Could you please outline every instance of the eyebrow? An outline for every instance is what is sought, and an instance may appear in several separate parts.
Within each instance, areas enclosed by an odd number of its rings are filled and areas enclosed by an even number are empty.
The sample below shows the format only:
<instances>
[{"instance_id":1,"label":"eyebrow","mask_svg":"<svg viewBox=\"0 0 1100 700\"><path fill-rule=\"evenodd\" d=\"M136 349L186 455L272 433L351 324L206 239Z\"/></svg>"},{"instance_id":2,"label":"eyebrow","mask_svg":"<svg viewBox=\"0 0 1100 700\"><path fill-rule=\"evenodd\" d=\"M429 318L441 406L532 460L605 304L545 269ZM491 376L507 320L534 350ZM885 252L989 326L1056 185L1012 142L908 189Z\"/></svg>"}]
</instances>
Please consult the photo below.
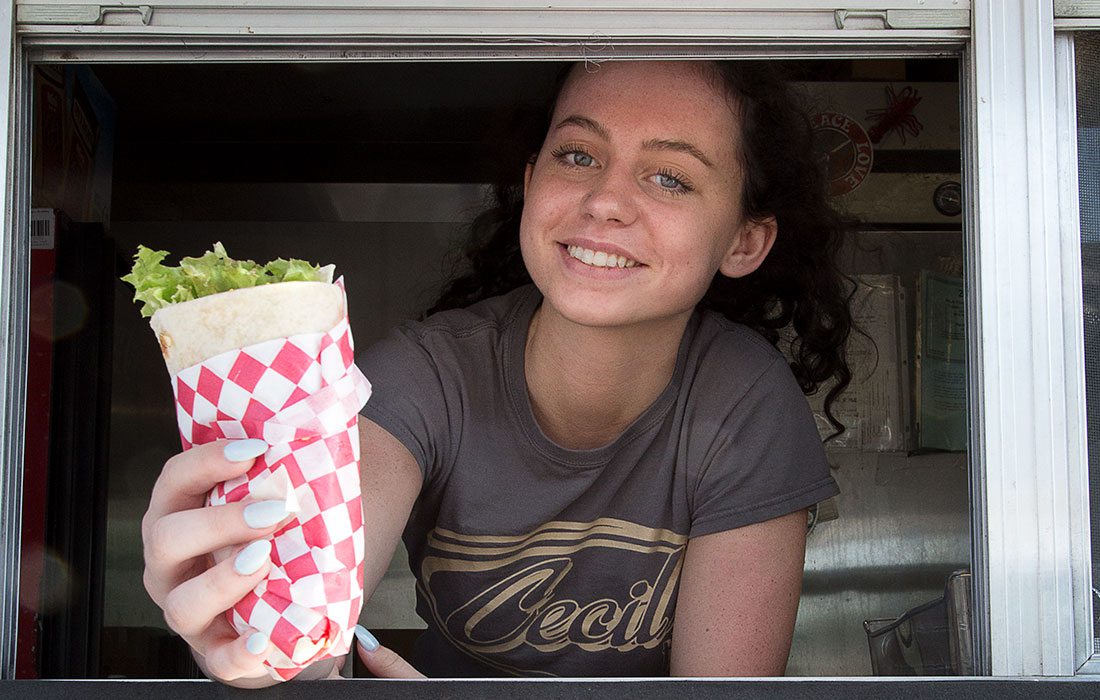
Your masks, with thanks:
<instances>
[{"instance_id":1,"label":"eyebrow","mask_svg":"<svg viewBox=\"0 0 1100 700\"><path fill-rule=\"evenodd\" d=\"M712 161L699 149L690 142L672 139L649 139L642 144L642 149L651 151L660 150L670 150L685 153L697 159L708 167L713 167ZM566 126L573 125L593 132L605 140L611 140L610 132L598 122L590 118L578 115L572 115L562 120L556 125L554 129L560 129Z\"/></svg>"},{"instance_id":2,"label":"eyebrow","mask_svg":"<svg viewBox=\"0 0 1100 700\"><path fill-rule=\"evenodd\" d=\"M694 157L699 160L708 167L713 167L712 163L699 149L689 142L678 140L656 139L650 139L642 144L643 150L671 150L685 153Z\"/></svg>"},{"instance_id":3,"label":"eyebrow","mask_svg":"<svg viewBox=\"0 0 1100 700\"><path fill-rule=\"evenodd\" d=\"M587 117L576 115L571 115L558 123L554 129L560 129L566 126L573 125L593 132L605 140L610 140L610 134L601 124Z\"/></svg>"}]
</instances>

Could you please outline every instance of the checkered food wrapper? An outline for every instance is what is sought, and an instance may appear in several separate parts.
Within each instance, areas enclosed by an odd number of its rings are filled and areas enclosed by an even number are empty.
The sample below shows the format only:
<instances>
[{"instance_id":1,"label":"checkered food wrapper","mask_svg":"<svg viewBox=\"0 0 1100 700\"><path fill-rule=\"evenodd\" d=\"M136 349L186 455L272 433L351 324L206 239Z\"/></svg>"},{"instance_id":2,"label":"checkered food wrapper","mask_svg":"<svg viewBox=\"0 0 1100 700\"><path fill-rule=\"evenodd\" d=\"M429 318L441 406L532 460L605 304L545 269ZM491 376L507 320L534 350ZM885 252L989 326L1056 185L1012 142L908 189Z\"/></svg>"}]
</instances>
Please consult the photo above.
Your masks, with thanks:
<instances>
[{"instance_id":1,"label":"checkered food wrapper","mask_svg":"<svg viewBox=\"0 0 1100 700\"><path fill-rule=\"evenodd\" d=\"M231 623L242 635L252 629L267 633L275 648L264 664L275 679L287 680L315 661L345 654L351 647L354 627L361 611L364 549L359 472L358 412L370 397L370 384L354 364L352 338L347 318L345 296L343 315L328 332L297 334L223 352L178 372L172 380L183 449L220 439L260 438L270 446L245 475L216 486L207 497L210 506L240 501L283 500L294 517L272 536L272 567L267 578L226 613ZM222 561L233 551L215 552L215 560ZM343 293L342 278L336 282Z\"/></svg>"}]
</instances>

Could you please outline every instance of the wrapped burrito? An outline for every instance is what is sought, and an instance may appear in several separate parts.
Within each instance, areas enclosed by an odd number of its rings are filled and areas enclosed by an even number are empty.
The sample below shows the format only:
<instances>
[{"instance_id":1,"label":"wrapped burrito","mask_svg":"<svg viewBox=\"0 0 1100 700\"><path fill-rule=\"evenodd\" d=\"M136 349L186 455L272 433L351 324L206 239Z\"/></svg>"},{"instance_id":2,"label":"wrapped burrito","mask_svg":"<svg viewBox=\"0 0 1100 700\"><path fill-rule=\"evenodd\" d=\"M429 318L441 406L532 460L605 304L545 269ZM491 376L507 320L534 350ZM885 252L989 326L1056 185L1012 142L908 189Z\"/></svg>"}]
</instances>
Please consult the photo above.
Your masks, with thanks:
<instances>
[{"instance_id":1,"label":"wrapped burrito","mask_svg":"<svg viewBox=\"0 0 1100 700\"><path fill-rule=\"evenodd\" d=\"M272 535L272 567L268 577L226 614L241 634L253 628L268 634L275 648L265 663L274 678L288 679L313 662L348 652L361 608L364 546L358 465L359 453L357 414L370 396L370 385L354 363L343 280L332 281L332 266L322 268L300 260L277 260L265 265L230 259L220 243L200 258L183 258L178 268L163 265L167 253L139 247L132 272L121 279L135 286L135 295L157 336L173 385L183 449L219 439L261 438L270 446L245 476L217 485L206 499L211 506L246 500L283 500L294 517ZM215 552L217 562L231 555L232 551Z\"/></svg>"}]
</instances>

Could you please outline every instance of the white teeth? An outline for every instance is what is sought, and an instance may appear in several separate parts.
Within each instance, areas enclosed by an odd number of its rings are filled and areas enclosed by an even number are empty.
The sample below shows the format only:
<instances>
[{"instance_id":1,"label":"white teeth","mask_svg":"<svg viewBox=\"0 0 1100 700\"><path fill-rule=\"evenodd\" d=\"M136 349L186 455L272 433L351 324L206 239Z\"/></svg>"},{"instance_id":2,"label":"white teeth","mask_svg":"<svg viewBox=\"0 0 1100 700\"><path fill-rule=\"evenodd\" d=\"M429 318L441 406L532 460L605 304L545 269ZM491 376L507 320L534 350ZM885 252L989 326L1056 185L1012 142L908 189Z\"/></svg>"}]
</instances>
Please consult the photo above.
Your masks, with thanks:
<instances>
[{"instance_id":1,"label":"white teeth","mask_svg":"<svg viewBox=\"0 0 1100 700\"><path fill-rule=\"evenodd\" d=\"M578 246L573 245L566 247L570 256L592 266L598 267L621 268L628 268L636 266L636 261L629 259L625 257L601 251L596 251Z\"/></svg>"}]
</instances>

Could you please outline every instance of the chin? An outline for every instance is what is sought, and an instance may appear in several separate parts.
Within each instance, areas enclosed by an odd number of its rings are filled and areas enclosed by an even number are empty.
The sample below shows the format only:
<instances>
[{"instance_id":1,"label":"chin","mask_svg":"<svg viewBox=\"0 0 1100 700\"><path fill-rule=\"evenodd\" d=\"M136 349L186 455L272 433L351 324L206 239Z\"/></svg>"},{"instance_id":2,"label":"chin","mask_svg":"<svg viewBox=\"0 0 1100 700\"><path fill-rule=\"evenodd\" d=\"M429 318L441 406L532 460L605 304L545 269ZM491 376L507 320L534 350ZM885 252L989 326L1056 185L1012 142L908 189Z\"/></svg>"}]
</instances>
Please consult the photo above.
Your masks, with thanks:
<instances>
[{"instance_id":1,"label":"chin","mask_svg":"<svg viewBox=\"0 0 1100 700\"><path fill-rule=\"evenodd\" d=\"M594 293L563 294L544 295L544 303L549 303L562 318L581 326L593 328L622 328L654 321L669 320L680 314L675 310L646 307L645 300L639 294L625 295L602 295Z\"/></svg>"},{"instance_id":2,"label":"chin","mask_svg":"<svg viewBox=\"0 0 1100 700\"><path fill-rule=\"evenodd\" d=\"M608 299L606 295L591 293L556 294L551 290L549 294L544 291L544 304L549 304L558 315L575 324L591 327L609 327L629 324L635 319L631 318L637 313L637 308L624 308L621 301Z\"/></svg>"}]
</instances>

